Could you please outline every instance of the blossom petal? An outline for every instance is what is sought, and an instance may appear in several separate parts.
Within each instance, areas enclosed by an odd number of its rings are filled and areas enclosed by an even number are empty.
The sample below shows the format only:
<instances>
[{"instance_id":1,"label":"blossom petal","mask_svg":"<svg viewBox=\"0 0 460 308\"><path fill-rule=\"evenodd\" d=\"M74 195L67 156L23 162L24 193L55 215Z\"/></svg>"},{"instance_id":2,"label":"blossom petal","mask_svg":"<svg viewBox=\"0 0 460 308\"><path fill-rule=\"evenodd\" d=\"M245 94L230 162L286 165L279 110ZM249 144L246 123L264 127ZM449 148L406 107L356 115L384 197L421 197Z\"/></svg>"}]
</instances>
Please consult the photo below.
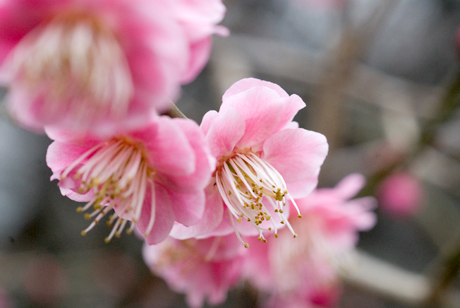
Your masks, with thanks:
<instances>
[{"instance_id":1,"label":"blossom petal","mask_svg":"<svg viewBox=\"0 0 460 308\"><path fill-rule=\"evenodd\" d=\"M312 174L317 174L317 170L323 163L328 151L328 145L324 135L314 132L302 129L286 129L276 133L266 140L263 147L263 159L272 165L283 177L286 183L294 182L311 177Z\"/></svg>"},{"instance_id":2,"label":"blossom petal","mask_svg":"<svg viewBox=\"0 0 460 308\"><path fill-rule=\"evenodd\" d=\"M237 82L226 91L223 97L223 103L220 110L221 112L232 106L244 117L248 124L248 120L252 122L254 115L258 115L257 119L266 119L268 123L263 123L276 126L270 129L274 132L286 127L290 123L297 112L306 106L300 97L296 95L289 96L281 87L273 83L252 78L247 78ZM277 121L270 120L263 114L259 115L261 110L252 110L252 108L259 108L266 113L275 113L280 116ZM258 98L257 93L265 93L266 96Z\"/></svg>"},{"instance_id":3,"label":"blossom petal","mask_svg":"<svg viewBox=\"0 0 460 308\"><path fill-rule=\"evenodd\" d=\"M189 192L203 191L210 181L211 175L215 168L216 163L214 158L211 154L209 148L203 135L198 126L194 121L186 119L173 119L173 121L177 127L181 130L186 137L195 154L194 169L192 173L185 175L168 174L163 176L158 173L158 178L161 178L161 182L172 189L175 190L188 193ZM183 158L179 156L181 160Z\"/></svg>"},{"instance_id":4,"label":"blossom petal","mask_svg":"<svg viewBox=\"0 0 460 308\"><path fill-rule=\"evenodd\" d=\"M219 117L219 113L217 111L213 110L209 111L204 115L204 116L200 125L200 128L204 135L208 135L207 134L211 125L216 118Z\"/></svg>"},{"instance_id":5,"label":"blossom petal","mask_svg":"<svg viewBox=\"0 0 460 308\"><path fill-rule=\"evenodd\" d=\"M82 146L67 144L55 141L50 144L47 151L46 158L47 165L49 166L53 173L51 180L59 178L61 172L87 151L89 148L86 146Z\"/></svg>"},{"instance_id":6,"label":"blossom petal","mask_svg":"<svg viewBox=\"0 0 460 308\"><path fill-rule=\"evenodd\" d=\"M169 197L165 189L161 185L155 184L155 218L152 230L146 240L147 244L152 245L159 243L165 239L169 235L174 223L174 214ZM144 234L148 226L151 215L152 199L151 192L148 192L145 198L141 216L139 222L137 223L137 227L141 234Z\"/></svg>"},{"instance_id":7,"label":"blossom petal","mask_svg":"<svg viewBox=\"0 0 460 308\"><path fill-rule=\"evenodd\" d=\"M336 186L334 190L340 197L341 198L345 199L349 199L356 195L364 186L366 182L366 178L363 175L356 173L347 176L340 181Z\"/></svg>"},{"instance_id":8,"label":"blossom petal","mask_svg":"<svg viewBox=\"0 0 460 308\"><path fill-rule=\"evenodd\" d=\"M193 193L179 193L175 191L167 190L174 212L176 221L186 226L190 226L195 224L202 218L205 208L205 196L204 191L200 191Z\"/></svg>"},{"instance_id":9,"label":"blossom petal","mask_svg":"<svg viewBox=\"0 0 460 308\"><path fill-rule=\"evenodd\" d=\"M206 201L205 210L202 218L198 224L189 227L179 224L175 224L172 230L170 235L175 238L180 240L201 236L206 236L221 223L223 215L224 210L224 206L220 195L217 190L212 188L208 188L206 192ZM230 230L227 234L231 232Z\"/></svg>"},{"instance_id":10,"label":"blossom petal","mask_svg":"<svg viewBox=\"0 0 460 308\"><path fill-rule=\"evenodd\" d=\"M240 80L236 82L225 92L223 96L223 100L225 100L232 96L248 90L254 87L265 87L269 88L273 90L281 97L288 97L289 95L278 85L274 83L254 78L246 78Z\"/></svg>"},{"instance_id":11,"label":"blossom petal","mask_svg":"<svg viewBox=\"0 0 460 308\"><path fill-rule=\"evenodd\" d=\"M277 93L271 89L263 87L255 87L241 93L234 95L223 101L219 112L226 112L231 108L237 111L244 120L246 125L244 135L238 143L238 147L243 148L254 147L260 144L272 134L279 125L284 106L284 103L290 98L277 98Z\"/></svg>"},{"instance_id":12,"label":"blossom petal","mask_svg":"<svg viewBox=\"0 0 460 308\"><path fill-rule=\"evenodd\" d=\"M246 126L244 120L239 113L232 109L228 109L227 111L219 115L212 123L206 136L212 155L217 158L230 154L233 150L235 146L244 134L245 126Z\"/></svg>"},{"instance_id":13,"label":"blossom petal","mask_svg":"<svg viewBox=\"0 0 460 308\"><path fill-rule=\"evenodd\" d=\"M150 155L149 159L156 172L167 174L182 175L189 175L195 171L195 154L192 147L183 131L176 124L170 117L160 117L157 122L155 136L149 140L148 146Z\"/></svg>"},{"instance_id":14,"label":"blossom petal","mask_svg":"<svg viewBox=\"0 0 460 308\"><path fill-rule=\"evenodd\" d=\"M318 183L318 177L320 170L318 167L316 171L312 172L306 177L300 180L294 182L290 182L286 183L289 194L295 199L302 198L308 196L316 187Z\"/></svg>"}]
</instances>

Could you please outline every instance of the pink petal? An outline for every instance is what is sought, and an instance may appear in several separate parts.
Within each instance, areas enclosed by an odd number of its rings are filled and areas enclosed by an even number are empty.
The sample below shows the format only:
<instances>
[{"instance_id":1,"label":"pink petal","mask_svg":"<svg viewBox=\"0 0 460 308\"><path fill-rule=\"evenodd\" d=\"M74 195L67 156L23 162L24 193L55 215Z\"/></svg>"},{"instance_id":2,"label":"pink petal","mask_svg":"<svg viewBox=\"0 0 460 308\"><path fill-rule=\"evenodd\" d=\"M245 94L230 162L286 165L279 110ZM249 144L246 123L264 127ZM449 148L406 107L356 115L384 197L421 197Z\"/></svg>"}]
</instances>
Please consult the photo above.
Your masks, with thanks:
<instances>
[{"instance_id":1,"label":"pink petal","mask_svg":"<svg viewBox=\"0 0 460 308\"><path fill-rule=\"evenodd\" d=\"M194 151L183 131L177 126L175 121L168 117L160 117L157 122L155 132L152 131L153 136L148 141L147 147L150 155L149 159L151 164L158 173L178 175L189 175L195 171L195 161L196 159Z\"/></svg>"},{"instance_id":2,"label":"pink petal","mask_svg":"<svg viewBox=\"0 0 460 308\"><path fill-rule=\"evenodd\" d=\"M318 169L323 163L328 151L328 145L324 135L314 132L302 129L286 129L276 133L266 140L263 147L263 158L275 168L283 177L286 183L299 181L317 173Z\"/></svg>"},{"instance_id":3,"label":"pink petal","mask_svg":"<svg viewBox=\"0 0 460 308\"><path fill-rule=\"evenodd\" d=\"M227 111L220 114L212 123L206 136L206 139L210 147L212 155L218 159L223 156L231 154L235 146L244 134L245 127L245 123L240 114L233 109L228 109Z\"/></svg>"},{"instance_id":4,"label":"pink petal","mask_svg":"<svg viewBox=\"0 0 460 308\"><path fill-rule=\"evenodd\" d=\"M155 219L154 224L149 236L146 239L147 244L152 245L157 244L164 240L169 235L174 223L174 214L169 197L165 189L161 185L155 184ZM151 214L151 193L148 192L144 201L141 217L137 225L138 230L143 234L144 234L148 226Z\"/></svg>"},{"instance_id":5,"label":"pink petal","mask_svg":"<svg viewBox=\"0 0 460 308\"><path fill-rule=\"evenodd\" d=\"M280 98L274 90L264 87L256 87L232 96L223 101L220 109L220 113L225 112L231 108L237 111L242 117L246 123L244 135L238 143L238 147L243 148L257 146L274 133L279 125L285 102L290 98Z\"/></svg>"},{"instance_id":6,"label":"pink petal","mask_svg":"<svg viewBox=\"0 0 460 308\"><path fill-rule=\"evenodd\" d=\"M206 201L205 210L202 218L198 224L189 227L179 224L175 224L172 231L170 235L175 238L180 240L201 236L205 236L214 229L221 223L224 210L224 206L220 195L217 190L212 188L208 188L206 195Z\"/></svg>"},{"instance_id":7,"label":"pink petal","mask_svg":"<svg viewBox=\"0 0 460 308\"><path fill-rule=\"evenodd\" d=\"M200 125L200 128L204 135L208 135L207 134L211 125L216 118L219 117L219 113L217 111L213 110L209 111L204 115L204 116Z\"/></svg>"},{"instance_id":8,"label":"pink petal","mask_svg":"<svg viewBox=\"0 0 460 308\"><path fill-rule=\"evenodd\" d=\"M366 182L366 178L363 175L356 173L347 176L340 181L336 186L334 190L340 197L346 200L351 198L357 194L364 186Z\"/></svg>"},{"instance_id":9,"label":"pink petal","mask_svg":"<svg viewBox=\"0 0 460 308\"><path fill-rule=\"evenodd\" d=\"M240 80L236 82L225 92L223 96L223 100L225 100L232 96L248 90L254 87L265 87L269 88L273 90L277 93L279 97L288 97L289 95L278 85L274 83L254 78L246 78Z\"/></svg>"},{"instance_id":10,"label":"pink petal","mask_svg":"<svg viewBox=\"0 0 460 308\"><path fill-rule=\"evenodd\" d=\"M195 122L187 119L174 119L172 120L175 124L183 133L186 137L195 154L194 170L191 174L183 175L168 174L163 176L159 174L158 177L162 179L160 181L172 189L183 192L190 192L203 191L210 181L211 175L215 168L216 163L215 158L211 156L210 151L204 136Z\"/></svg>"},{"instance_id":11,"label":"pink petal","mask_svg":"<svg viewBox=\"0 0 460 308\"><path fill-rule=\"evenodd\" d=\"M166 189L168 193L174 211L175 219L176 221L186 226L190 226L198 223L202 217L205 209L205 196L204 191L201 191L193 193L181 193Z\"/></svg>"},{"instance_id":12,"label":"pink petal","mask_svg":"<svg viewBox=\"0 0 460 308\"><path fill-rule=\"evenodd\" d=\"M63 143L55 141L50 144L47 151L46 158L47 164L54 174L53 175L52 180L58 178L54 176L60 176L60 173L77 159L89 149L88 147L68 144Z\"/></svg>"},{"instance_id":13,"label":"pink petal","mask_svg":"<svg viewBox=\"0 0 460 308\"><path fill-rule=\"evenodd\" d=\"M289 193L294 199L303 198L309 195L316 187L318 183L318 176L321 168L317 168L317 170L313 172L305 178L294 182L290 182L286 183L287 187Z\"/></svg>"},{"instance_id":14,"label":"pink petal","mask_svg":"<svg viewBox=\"0 0 460 308\"><path fill-rule=\"evenodd\" d=\"M198 74L203 68L206 64L210 54L211 50L211 37L207 37L190 45L191 56L188 64L188 68L182 77L181 80L182 83L188 83L192 81Z\"/></svg>"}]
</instances>

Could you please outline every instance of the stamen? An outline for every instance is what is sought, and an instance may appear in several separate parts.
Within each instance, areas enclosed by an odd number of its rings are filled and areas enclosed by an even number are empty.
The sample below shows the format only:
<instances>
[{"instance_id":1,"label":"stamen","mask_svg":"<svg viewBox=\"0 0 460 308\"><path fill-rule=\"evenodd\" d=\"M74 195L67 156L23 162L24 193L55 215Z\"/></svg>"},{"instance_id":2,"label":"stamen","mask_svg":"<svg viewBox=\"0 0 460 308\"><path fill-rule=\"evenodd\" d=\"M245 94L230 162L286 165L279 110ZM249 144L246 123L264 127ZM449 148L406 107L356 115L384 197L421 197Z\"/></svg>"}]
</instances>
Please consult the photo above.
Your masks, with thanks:
<instances>
[{"instance_id":1,"label":"stamen","mask_svg":"<svg viewBox=\"0 0 460 308\"><path fill-rule=\"evenodd\" d=\"M249 244L243 241L240 235L238 230L237 229L235 224L234 219L230 212L229 211L230 220L234 229L236 235L238 239L245 247L245 248L249 248Z\"/></svg>"},{"instance_id":2,"label":"stamen","mask_svg":"<svg viewBox=\"0 0 460 308\"><path fill-rule=\"evenodd\" d=\"M25 36L17 45L5 62L5 69L11 74L11 78L29 91L34 96L42 99L44 103L40 112L44 117L51 118L67 113L80 120L95 119L107 117L118 118L124 117L128 110L130 101L134 92L133 83L129 66L118 40L109 28L97 18L88 14L74 12L69 14L63 13L47 23L40 26Z\"/></svg>"},{"instance_id":3,"label":"stamen","mask_svg":"<svg viewBox=\"0 0 460 308\"><path fill-rule=\"evenodd\" d=\"M259 232L261 240L266 241L262 234L262 231L272 230L271 226L268 230L261 226L264 221L270 221L277 238L277 228L266 206L267 199L272 206L274 211L280 219L280 223L286 224L291 232L295 234L294 230L287 220L283 213L283 208L286 204L286 200L291 200L298 212L298 216L301 217L299 210L292 197L288 192L284 180L277 170L254 153L249 152L244 154L238 153L224 161L216 173L216 184L224 202L229 210L230 217L234 216L239 222L244 219L253 225ZM238 235L235 225L234 227L238 237Z\"/></svg>"},{"instance_id":4,"label":"stamen","mask_svg":"<svg viewBox=\"0 0 460 308\"><path fill-rule=\"evenodd\" d=\"M94 195L93 199L84 206L77 209L78 212L85 212L93 206L95 211L85 214L85 219L95 219L82 233L84 235L88 232L109 212L113 209L115 211L106 222L108 226L113 226L106 242L110 241L114 236L120 237L128 221L132 221L127 233L131 233L139 220L144 202L147 189L152 190L152 203L151 216L146 233L150 233L153 227L155 215L155 202L154 183L152 179L154 171L148 164L141 146L123 137L99 144L86 152L79 158L63 172L62 176L72 174L74 179L80 185L79 192L84 195L91 191Z\"/></svg>"}]
</instances>

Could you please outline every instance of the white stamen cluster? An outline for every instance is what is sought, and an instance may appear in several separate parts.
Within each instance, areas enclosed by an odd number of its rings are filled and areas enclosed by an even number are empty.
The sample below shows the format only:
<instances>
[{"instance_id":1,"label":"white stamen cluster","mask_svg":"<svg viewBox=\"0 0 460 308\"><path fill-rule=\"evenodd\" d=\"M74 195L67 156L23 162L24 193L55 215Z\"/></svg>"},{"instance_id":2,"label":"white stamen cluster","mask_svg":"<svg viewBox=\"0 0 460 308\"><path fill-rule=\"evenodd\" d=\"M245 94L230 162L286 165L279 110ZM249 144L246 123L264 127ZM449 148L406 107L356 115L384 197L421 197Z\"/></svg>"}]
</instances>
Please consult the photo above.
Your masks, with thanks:
<instances>
[{"instance_id":1,"label":"white stamen cluster","mask_svg":"<svg viewBox=\"0 0 460 308\"><path fill-rule=\"evenodd\" d=\"M129 68L123 52L114 34L96 19L91 16L77 14L60 16L37 28L20 41L6 62L6 69L16 81L35 96L43 99L44 106L42 111L45 116L56 116L63 112L67 112L74 115L77 119L86 118L98 118L106 116L117 118L123 117L127 112L133 93L133 84Z\"/></svg>"},{"instance_id":2,"label":"white stamen cluster","mask_svg":"<svg viewBox=\"0 0 460 308\"><path fill-rule=\"evenodd\" d=\"M259 231L259 240L267 242L262 232L274 230L275 237L277 237L277 228L266 206L271 206L279 218L281 223L286 225L295 237L298 237L283 213L283 209L286 205L288 197L297 209L299 218L301 217L300 213L295 202L289 194L284 180L277 170L254 153L249 152L244 154L240 153L235 153L233 157L226 159L216 173L216 184L221 195L230 212L230 218L238 238L247 247L249 246L241 238L234 223L233 216L240 222L244 219L251 224ZM272 227L264 228L261 226L264 221L271 221Z\"/></svg>"},{"instance_id":3,"label":"white stamen cluster","mask_svg":"<svg viewBox=\"0 0 460 308\"><path fill-rule=\"evenodd\" d=\"M107 220L107 226L113 226L109 235L104 241L109 242L114 236L119 237L124 229L128 221L132 221L127 233L131 233L139 220L144 202L147 189L152 191L151 217L145 233L146 238L152 229L155 217L155 205L154 184L152 177L154 170L149 166L143 151L138 145L123 138L120 138L96 145L82 155L67 168L61 175L61 181L70 176L81 184L78 193L85 194L89 192L94 193L94 198L84 206L77 209L78 212L84 212L93 207L93 212L85 214L85 219L93 219L93 222L81 234L85 235L107 214L114 208L115 212Z\"/></svg>"}]
</instances>

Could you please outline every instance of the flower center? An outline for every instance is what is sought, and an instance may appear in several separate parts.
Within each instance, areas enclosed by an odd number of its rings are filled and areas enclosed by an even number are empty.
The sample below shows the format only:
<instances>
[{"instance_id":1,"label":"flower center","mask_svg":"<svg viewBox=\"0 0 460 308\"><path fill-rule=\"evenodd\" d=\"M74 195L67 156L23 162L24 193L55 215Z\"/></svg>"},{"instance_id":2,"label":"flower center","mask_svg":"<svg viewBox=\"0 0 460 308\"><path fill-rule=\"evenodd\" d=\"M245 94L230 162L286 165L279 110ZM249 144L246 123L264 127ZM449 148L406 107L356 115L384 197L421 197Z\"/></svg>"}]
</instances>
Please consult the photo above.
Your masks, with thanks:
<instances>
[{"instance_id":1,"label":"flower center","mask_svg":"<svg viewBox=\"0 0 460 308\"><path fill-rule=\"evenodd\" d=\"M51 117L68 113L78 119L99 118L107 116L119 118L126 114L133 94L133 85L129 67L123 52L116 38L110 29L98 19L88 14L76 12L71 12L67 14L61 14L48 22L36 28L22 39L10 55L5 64L5 68L13 80L23 87L36 98L44 102L41 111L42 117Z\"/></svg>"},{"instance_id":2,"label":"flower center","mask_svg":"<svg viewBox=\"0 0 460 308\"><path fill-rule=\"evenodd\" d=\"M259 232L259 240L266 241L262 233L264 231L272 231L272 226L277 237L277 228L267 207L272 207L279 219L281 224L285 224L296 238L297 236L283 213L283 209L286 205L288 197L296 208L298 212L299 219L301 216L297 206L292 198L288 193L284 179L275 168L255 154L250 152L245 154L237 153L232 157L226 160L216 173L216 184L221 195L231 214L231 220L238 238L247 247L249 246L241 238L234 223L233 217L237 217L238 223L245 219L255 227ZM264 222L271 222L271 227L263 227Z\"/></svg>"},{"instance_id":3,"label":"flower center","mask_svg":"<svg viewBox=\"0 0 460 308\"><path fill-rule=\"evenodd\" d=\"M71 177L78 183L78 193L83 194L93 193L93 198L83 207L78 207L77 212L84 212L93 207L93 212L85 214L85 219L93 219L92 223L81 234L85 235L108 213L113 209L114 213L107 219L107 226L113 226L109 236L104 240L108 242L115 236L119 238L128 221L132 221L127 233L131 233L139 220L148 188L152 191L152 212L145 236L149 234L153 226L155 206L154 185L153 179L154 169L150 166L141 146L125 138L121 137L95 146L83 154L62 173L61 180Z\"/></svg>"}]
</instances>

